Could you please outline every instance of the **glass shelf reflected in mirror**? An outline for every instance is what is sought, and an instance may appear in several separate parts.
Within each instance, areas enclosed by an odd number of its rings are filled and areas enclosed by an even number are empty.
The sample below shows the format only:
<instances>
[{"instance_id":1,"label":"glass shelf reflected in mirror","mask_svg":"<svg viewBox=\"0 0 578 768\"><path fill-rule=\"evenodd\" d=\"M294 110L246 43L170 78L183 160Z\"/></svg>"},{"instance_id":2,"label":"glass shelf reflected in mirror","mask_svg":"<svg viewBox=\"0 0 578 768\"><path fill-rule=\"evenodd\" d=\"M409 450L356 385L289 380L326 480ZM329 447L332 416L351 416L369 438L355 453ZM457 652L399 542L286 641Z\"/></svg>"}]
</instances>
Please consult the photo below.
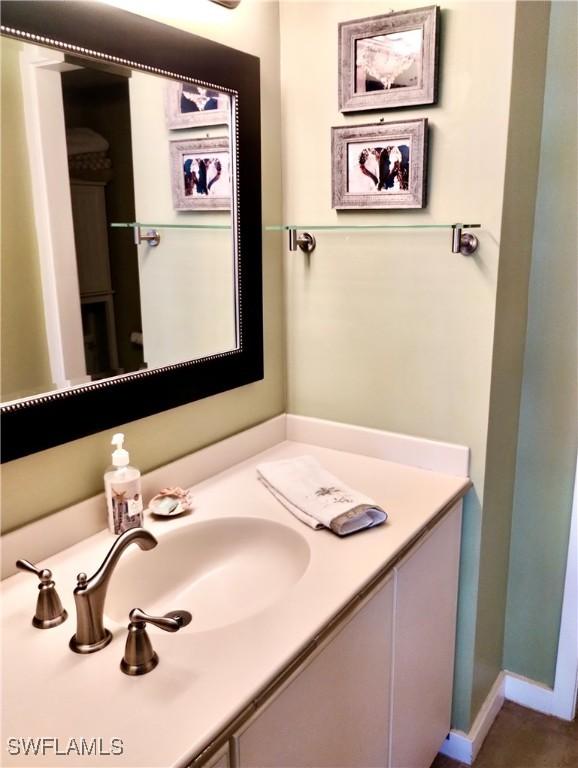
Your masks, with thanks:
<instances>
[{"instance_id":1,"label":"glass shelf reflected in mirror","mask_svg":"<svg viewBox=\"0 0 578 768\"><path fill-rule=\"evenodd\" d=\"M116 228L135 228L139 227L143 228L166 229L190 229L213 230L231 230L231 224L171 224L153 223L131 222L112 222L109 227Z\"/></svg>"}]
</instances>

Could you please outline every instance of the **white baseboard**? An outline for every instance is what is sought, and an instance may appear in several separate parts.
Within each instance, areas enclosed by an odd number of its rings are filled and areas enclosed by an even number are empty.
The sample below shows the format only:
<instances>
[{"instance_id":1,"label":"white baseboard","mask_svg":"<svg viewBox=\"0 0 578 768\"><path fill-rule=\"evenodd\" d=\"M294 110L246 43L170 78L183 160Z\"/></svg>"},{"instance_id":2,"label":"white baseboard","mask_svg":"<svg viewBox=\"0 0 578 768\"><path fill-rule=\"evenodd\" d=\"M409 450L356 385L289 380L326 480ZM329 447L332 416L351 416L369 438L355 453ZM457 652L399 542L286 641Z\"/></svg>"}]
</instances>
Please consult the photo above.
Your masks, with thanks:
<instances>
[{"instance_id":1,"label":"white baseboard","mask_svg":"<svg viewBox=\"0 0 578 768\"><path fill-rule=\"evenodd\" d=\"M441 747L440 752L445 755L460 762L472 765L492 725L504 702L505 678L504 672L500 672L468 733L457 730L452 730Z\"/></svg>"},{"instance_id":2,"label":"white baseboard","mask_svg":"<svg viewBox=\"0 0 578 768\"><path fill-rule=\"evenodd\" d=\"M542 684L511 672L506 672L505 679L505 698L527 708L541 712L545 714L552 714L552 709L554 694L554 690Z\"/></svg>"},{"instance_id":3,"label":"white baseboard","mask_svg":"<svg viewBox=\"0 0 578 768\"><path fill-rule=\"evenodd\" d=\"M505 698L529 709L568 720L574 719L574 713L575 699L555 687L554 689L537 682L513 673L507 672L505 676ZM572 680L568 678L567 685L572 691L576 690Z\"/></svg>"},{"instance_id":4,"label":"white baseboard","mask_svg":"<svg viewBox=\"0 0 578 768\"><path fill-rule=\"evenodd\" d=\"M529 709L571 720L574 714L573 709L567 711L562 707L555 690L537 682L513 673L502 671L498 676L468 733L456 729L451 731L440 749L441 753L453 759L469 765L473 764L490 729L505 700L512 701Z\"/></svg>"}]
</instances>

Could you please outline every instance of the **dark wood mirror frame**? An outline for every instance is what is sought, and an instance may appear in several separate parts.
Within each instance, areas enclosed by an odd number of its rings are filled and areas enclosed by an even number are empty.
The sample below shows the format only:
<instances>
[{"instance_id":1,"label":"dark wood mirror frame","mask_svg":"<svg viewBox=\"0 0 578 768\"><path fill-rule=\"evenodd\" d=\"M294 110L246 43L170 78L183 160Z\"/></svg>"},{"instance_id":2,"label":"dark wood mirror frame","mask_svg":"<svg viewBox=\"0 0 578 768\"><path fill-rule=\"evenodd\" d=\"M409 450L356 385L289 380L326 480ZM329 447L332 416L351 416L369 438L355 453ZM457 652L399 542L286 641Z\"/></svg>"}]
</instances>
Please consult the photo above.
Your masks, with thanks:
<instances>
[{"instance_id":1,"label":"dark wood mirror frame","mask_svg":"<svg viewBox=\"0 0 578 768\"><path fill-rule=\"evenodd\" d=\"M97 53L96 58L130 64L134 68L217 84L237 94L237 156L241 159L237 167L237 239L239 348L235 350L164 368L140 372L71 389L57 391L1 407L2 423L2 461L7 462L103 430L244 385L263 378L262 276L261 263L260 63L258 58L211 41L96 2L38 0L12 1L2 3L2 34L78 55L83 50Z\"/></svg>"}]
</instances>

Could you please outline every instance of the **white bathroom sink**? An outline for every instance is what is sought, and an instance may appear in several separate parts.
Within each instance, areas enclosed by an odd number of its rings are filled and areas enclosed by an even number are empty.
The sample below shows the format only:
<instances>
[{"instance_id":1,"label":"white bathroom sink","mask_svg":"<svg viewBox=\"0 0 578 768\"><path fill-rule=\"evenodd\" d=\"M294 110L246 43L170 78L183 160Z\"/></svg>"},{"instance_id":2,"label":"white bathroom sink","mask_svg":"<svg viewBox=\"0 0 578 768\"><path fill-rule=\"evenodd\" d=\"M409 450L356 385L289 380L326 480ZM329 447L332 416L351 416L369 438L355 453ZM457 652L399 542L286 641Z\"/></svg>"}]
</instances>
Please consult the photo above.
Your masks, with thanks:
<instances>
[{"instance_id":1,"label":"white bathroom sink","mask_svg":"<svg viewBox=\"0 0 578 768\"><path fill-rule=\"evenodd\" d=\"M187 631L207 631L238 622L256 614L280 600L303 575L310 560L310 547L301 535L285 525L257 518L231 517L192 524L160 536L158 547L144 552L133 546L125 552L111 579L106 602L106 616L120 623L127 623L130 609L138 607L150 614L161 615L171 610L186 609L194 615Z\"/></svg>"}]
</instances>

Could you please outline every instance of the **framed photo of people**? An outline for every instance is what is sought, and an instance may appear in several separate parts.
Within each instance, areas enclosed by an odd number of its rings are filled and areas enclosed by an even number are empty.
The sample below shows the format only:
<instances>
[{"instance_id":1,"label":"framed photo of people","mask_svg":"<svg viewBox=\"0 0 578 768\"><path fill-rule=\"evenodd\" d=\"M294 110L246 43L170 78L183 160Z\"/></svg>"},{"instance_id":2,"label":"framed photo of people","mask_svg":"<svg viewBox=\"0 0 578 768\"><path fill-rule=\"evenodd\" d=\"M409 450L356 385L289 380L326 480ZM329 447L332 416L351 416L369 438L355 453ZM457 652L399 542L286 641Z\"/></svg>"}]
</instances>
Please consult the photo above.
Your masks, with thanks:
<instances>
[{"instance_id":1,"label":"framed photo of people","mask_svg":"<svg viewBox=\"0 0 578 768\"><path fill-rule=\"evenodd\" d=\"M339 108L342 113L431 104L437 101L439 37L439 6L430 6L421 8L339 23Z\"/></svg>"},{"instance_id":2,"label":"framed photo of people","mask_svg":"<svg viewBox=\"0 0 578 768\"><path fill-rule=\"evenodd\" d=\"M179 140L170 141L171 172L173 203L175 210L230 210L232 189L231 157L229 137Z\"/></svg>"},{"instance_id":3,"label":"framed photo of people","mask_svg":"<svg viewBox=\"0 0 578 768\"><path fill-rule=\"evenodd\" d=\"M428 126L427 119L405 120L407 121L338 127L332 128L332 207L338 209L391 209L424 208L426 204Z\"/></svg>"}]
</instances>

